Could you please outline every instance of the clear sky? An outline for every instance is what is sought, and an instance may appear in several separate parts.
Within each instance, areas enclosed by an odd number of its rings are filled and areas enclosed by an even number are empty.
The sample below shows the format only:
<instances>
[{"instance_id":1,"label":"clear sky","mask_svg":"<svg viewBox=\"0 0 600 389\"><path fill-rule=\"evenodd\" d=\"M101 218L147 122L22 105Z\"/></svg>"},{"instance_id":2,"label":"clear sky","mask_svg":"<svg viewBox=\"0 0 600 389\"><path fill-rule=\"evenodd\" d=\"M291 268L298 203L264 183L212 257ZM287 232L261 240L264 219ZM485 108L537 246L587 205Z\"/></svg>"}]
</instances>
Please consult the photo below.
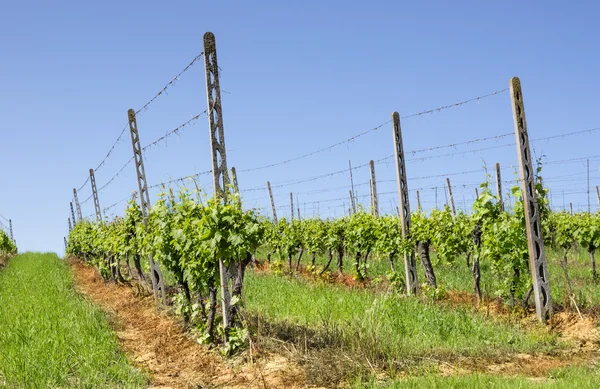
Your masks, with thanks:
<instances>
[{"instance_id":1,"label":"clear sky","mask_svg":"<svg viewBox=\"0 0 600 389\"><path fill-rule=\"evenodd\" d=\"M223 95L224 126L229 165L241 170L267 165L315 151L387 122L394 110L405 116L506 89L511 76L521 77L531 139L600 127L598 114L600 6L591 2L460 2L238 1L20 1L4 2L0 14L0 126L2 133L0 144L0 215L12 219L19 249L62 252L73 187L81 187L90 170L99 164L126 124L128 108L140 108L202 51L202 36L207 30L216 34ZM273 183L279 216L289 215L289 194L292 190L304 215L340 216L348 205L349 174L344 173L297 184L279 184L347 169L349 158L356 167L393 154L390 123L355 140L312 156L270 168L238 173L246 207L267 207L266 179ZM424 208L435 207L435 185L440 207L444 201L445 174L479 170L474 173L450 175L458 208L470 207L477 184L485 179L482 167L502 163L504 180L513 179L517 153L512 134L500 138L413 154L407 166L410 190L420 188ZM509 94L505 92L454 108L402 120L405 152L514 132ZM546 155L545 174L555 208L573 202L576 209L587 209L585 160L560 164L549 162L591 156L592 211L598 209L594 188L600 181L599 131L532 143L537 156ZM141 141L144 146L206 109L203 61L198 61L138 117ZM211 166L207 120L203 117L177 135L145 153L147 177L151 184L208 170ZM394 165L388 159L375 165L382 213L391 212L397 203ZM133 164L99 194L102 209L128 196L137 186ZM108 160L96 173L98 188L104 185L132 156L128 132ZM369 182L368 167L354 170L355 184ZM93 202L82 204L84 216L93 214ZM357 185L358 196L369 195L368 185ZM89 184L79 194L82 203L91 194ZM121 214L125 203L121 203L107 212ZM198 178L210 188L210 175ZM415 208L415 191L410 196Z\"/></svg>"}]
</instances>

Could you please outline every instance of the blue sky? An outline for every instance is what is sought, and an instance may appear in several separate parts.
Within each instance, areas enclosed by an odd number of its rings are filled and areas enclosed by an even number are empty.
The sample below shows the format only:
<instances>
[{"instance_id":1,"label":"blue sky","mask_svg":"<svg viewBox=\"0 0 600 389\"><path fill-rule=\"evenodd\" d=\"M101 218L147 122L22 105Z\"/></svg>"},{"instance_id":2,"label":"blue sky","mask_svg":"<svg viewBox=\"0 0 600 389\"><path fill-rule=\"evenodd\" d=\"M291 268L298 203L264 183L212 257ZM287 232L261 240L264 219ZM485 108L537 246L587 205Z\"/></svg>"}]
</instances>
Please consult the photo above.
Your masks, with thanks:
<instances>
[{"instance_id":1,"label":"blue sky","mask_svg":"<svg viewBox=\"0 0 600 389\"><path fill-rule=\"evenodd\" d=\"M557 2L354 2L340 1L266 2L131 1L127 2L21 1L3 4L0 15L1 57L0 125L2 129L0 214L13 220L16 238L21 250L62 251L73 187L79 187L108 151L127 122L127 110L140 108L202 51L202 35L208 30L216 34L223 95L224 124L229 165L241 170L274 163L315 151L387 122L394 110L404 116L503 90L513 75L521 78L531 139L599 127L598 108L598 5ZM289 213L289 191L298 196L303 215L340 216L348 205L349 174L338 174L304 183L279 185L283 182L304 179L345 169L350 158L355 167L393 154L390 123L353 141L313 156L271 168L239 173L239 181L247 207L267 207L266 179L272 182L280 218ZM482 167L502 163L504 180L512 180L517 159L513 135L411 155L407 168L410 189L420 188L424 208L435 207L435 186L439 186L438 205L444 204L444 175L477 170L473 173L450 175L458 208L469 207L477 184L485 179ZM402 121L405 152L514 132L509 97L507 91L475 102ZM142 145L148 144L206 109L203 61L199 61L181 76L180 80L137 117ZM175 137L146 152L146 171L150 184L209 170L211 165L206 117L202 117ZM600 184L598 130L588 133L532 143L536 154L549 162L591 156L591 187ZM577 210L587 208L585 160L566 163L550 163L543 169L556 207L572 202ZM382 213L390 212L397 203L394 165L388 160L375 165ZM99 194L102 209L128 196L138 185L131 165ZM98 186L104 185L132 155L128 132L96 175ZM354 170L355 184L368 183L368 167ZM94 213L92 201L82 204L84 216ZM81 202L90 195L89 183L80 192ZM359 185L358 196L369 195L368 185ZM120 203L107 212L120 214L125 204ZM210 176L198 178L210 188ZM592 190L592 210L599 208Z\"/></svg>"}]
</instances>

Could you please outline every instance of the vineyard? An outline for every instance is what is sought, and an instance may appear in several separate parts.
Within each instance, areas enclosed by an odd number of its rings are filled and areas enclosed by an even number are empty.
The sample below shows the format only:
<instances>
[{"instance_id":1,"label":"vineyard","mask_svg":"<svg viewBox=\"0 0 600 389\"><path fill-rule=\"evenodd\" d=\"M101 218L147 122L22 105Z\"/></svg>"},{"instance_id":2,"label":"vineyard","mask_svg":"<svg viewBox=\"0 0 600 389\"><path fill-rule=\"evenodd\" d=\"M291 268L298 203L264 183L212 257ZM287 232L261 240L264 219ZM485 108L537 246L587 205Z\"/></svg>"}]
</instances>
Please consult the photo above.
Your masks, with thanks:
<instances>
[{"instance_id":1,"label":"vineyard","mask_svg":"<svg viewBox=\"0 0 600 389\"><path fill-rule=\"evenodd\" d=\"M2 130L0 212L0 389L480 389L600 389L600 119L596 105L600 80L595 67L600 36L599 2L474 2L308 2L149 1L109 2L4 2L0 14L2 36L0 123Z\"/></svg>"},{"instance_id":2,"label":"vineyard","mask_svg":"<svg viewBox=\"0 0 600 389\"><path fill-rule=\"evenodd\" d=\"M225 141L221 81L214 34L204 34L204 50L139 109L128 109L128 122L103 158L79 187L73 188L64 243L66 255L79 283L91 266L106 284L131 289L131 300L152 296L157 311L169 311L189 337L228 358L252 361L267 355L285 355L305 379L289 385L380 387L405 383L420 387L444 387L447 374L467 385L529 386L529 377L564 377L552 383L558 387L586 380L597 351L595 319L600 301L600 287L594 252L600 244L600 215L591 212L589 156L557 161L536 154L535 144L594 134L599 128L566 132L541 138L529 139L520 79L510 79L510 88L403 116L394 111L391 120L348 138L255 167L230 168ZM401 123L486 101L509 92L515 131L406 151ZM203 117L208 118L211 169L150 184L146 172L147 154L181 134ZM205 65L207 109L143 146L146 111L159 104L201 60ZM392 128L393 154L345 169L271 183L262 171L287 167L360 142L388 126ZM552 202L552 185L565 177L545 175L549 165L587 161L587 210L561 210ZM484 158L480 169L445 173L438 170L421 177L410 176L410 169L419 163L512 147L517 150L505 167L489 171ZM349 176L345 185L289 192L289 205L276 207L280 189L337 179ZM0 231L0 255L8 257L17 253L10 225L10 234ZM129 131L133 153L124 163L110 164ZM99 205L109 187L120 199L104 209ZM241 188L237 181L257 177L267 185ZM126 179L128 170L135 170L137 188L126 194L122 188L134 186ZM369 169L369 182L353 182L362 169ZM455 176L472 176L476 182L450 183ZM501 171L509 169L519 178L502 180ZM116 165L115 173L106 179L98 173ZM496 144L500 139L516 136L516 143ZM381 177L395 172L395 179L376 179L375 165ZM429 180L431 186L412 187L417 180ZM468 207L464 189L475 189ZM377 189L389 183L398 187L388 192ZM472 149L471 145L487 142L495 145ZM360 195L360 186L369 186L369 195ZM299 202L298 194L319 200ZM94 213L84 217L85 206L93 206ZM334 198L318 197L330 192L342 194ZM212 177L212 185L200 183L203 177ZM438 190L443 188L444 202L439 205ZM261 191L264 195L255 199L248 195ZM391 194L388 208L383 198ZM107 294L94 297L107 300Z\"/></svg>"}]
</instances>

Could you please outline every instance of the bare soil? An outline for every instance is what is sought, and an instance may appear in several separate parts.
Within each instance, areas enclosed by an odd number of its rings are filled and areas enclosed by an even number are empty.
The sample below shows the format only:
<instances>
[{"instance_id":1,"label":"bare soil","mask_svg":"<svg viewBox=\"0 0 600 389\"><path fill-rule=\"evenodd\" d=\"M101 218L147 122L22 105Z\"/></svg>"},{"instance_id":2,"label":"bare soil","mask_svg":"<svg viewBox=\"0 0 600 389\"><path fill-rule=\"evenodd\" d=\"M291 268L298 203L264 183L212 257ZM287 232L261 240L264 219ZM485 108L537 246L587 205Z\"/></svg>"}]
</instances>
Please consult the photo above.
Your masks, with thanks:
<instances>
[{"instance_id":1,"label":"bare soil","mask_svg":"<svg viewBox=\"0 0 600 389\"><path fill-rule=\"evenodd\" d=\"M293 340L279 338L278 332L291 330L275 327L269 331L261 324L263 334L257 339L251 349L232 359L223 359L218 352L196 342L173 316L157 309L151 296L140 296L135 288L103 281L96 269L73 259L71 263L77 290L108 313L122 347L133 363L150 374L151 388L298 388L342 385L347 372L357 367L351 356L343 354L340 345L333 345L304 349ZM441 376L468 374L474 372L505 376L519 375L542 381L552 370L569 365L587 365L597 360L600 352L600 336L597 319L593 316L564 311L555 313L548 328L571 346L552 355L515 354L495 359L477 358L460 358L456 360L432 360L423 362L435 367ZM469 306L496 319L518 321L526 328L538 325L534 314L525 312L518 319L500 302L494 300L478 303L473 294L450 291L440 303L452 306ZM362 287L349 277L335 276L328 281L352 287ZM373 373L385 381L386 372L374 368ZM269 271L265 265L261 271Z\"/></svg>"},{"instance_id":2,"label":"bare soil","mask_svg":"<svg viewBox=\"0 0 600 389\"><path fill-rule=\"evenodd\" d=\"M71 260L70 265L74 275L76 289L92 302L107 312L117 334L121 346L134 365L150 373L150 388L299 388L307 387L305 374L302 368L283 356L270 353L255 353L251 364L249 354L233 360L238 364L229 363L217 353L198 343L185 333L180 323L165 312L158 312L151 296L136 296L133 288L118 284L105 282L100 276L96 269L76 260Z\"/></svg>"}]
</instances>

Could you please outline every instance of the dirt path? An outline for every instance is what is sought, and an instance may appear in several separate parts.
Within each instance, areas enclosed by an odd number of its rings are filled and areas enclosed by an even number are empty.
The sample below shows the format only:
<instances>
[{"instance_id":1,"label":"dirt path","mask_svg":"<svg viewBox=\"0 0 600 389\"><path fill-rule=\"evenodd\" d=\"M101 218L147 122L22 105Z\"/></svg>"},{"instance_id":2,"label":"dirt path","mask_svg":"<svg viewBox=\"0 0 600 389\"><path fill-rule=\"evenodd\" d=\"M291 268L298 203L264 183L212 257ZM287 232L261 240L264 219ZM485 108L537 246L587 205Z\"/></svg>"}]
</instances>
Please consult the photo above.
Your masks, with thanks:
<instances>
[{"instance_id":1,"label":"dirt path","mask_svg":"<svg viewBox=\"0 0 600 389\"><path fill-rule=\"evenodd\" d=\"M121 345L133 364L151 373L151 388L201 388L212 387L235 388L296 388L305 387L305 378L303 370L283 357L276 355L269 355L255 358L253 363L242 363L235 367L228 365L220 356L186 336L179 325L173 318L157 311L151 297L136 297L132 289L128 287L104 282L95 269L75 260L71 264L77 290L109 314Z\"/></svg>"}]
</instances>

